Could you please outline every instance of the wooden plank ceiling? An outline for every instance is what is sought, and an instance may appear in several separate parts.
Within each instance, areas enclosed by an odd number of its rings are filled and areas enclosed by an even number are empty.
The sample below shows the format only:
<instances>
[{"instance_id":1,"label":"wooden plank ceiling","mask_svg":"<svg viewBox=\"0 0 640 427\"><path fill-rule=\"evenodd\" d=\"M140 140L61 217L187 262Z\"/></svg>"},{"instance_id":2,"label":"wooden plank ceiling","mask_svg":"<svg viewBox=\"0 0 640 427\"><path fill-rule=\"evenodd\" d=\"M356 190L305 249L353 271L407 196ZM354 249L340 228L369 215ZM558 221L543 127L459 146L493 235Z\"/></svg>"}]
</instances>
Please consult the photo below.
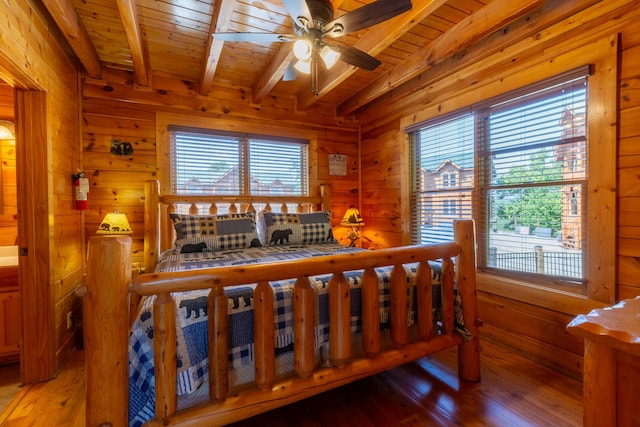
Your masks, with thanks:
<instances>
[{"instance_id":1,"label":"wooden plank ceiling","mask_svg":"<svg viewBox=\"0 0 640 427\"><path fill-rule=\"evenodd\" d=\"M258 104L267 96L296 97L298 108L305 109L319 101L333 104L341 115L352 113L389 90L413 78L433 64L444 60L542 4L542 0L413 0L411 10L372 27L331 40L331 44L344 44L356 47L382 61L376 71L364 71L340 61L331 70L321 69L319 76L319 92L317 96L310 91L310 77L301 74L293 81L283 81L282 76L292 57L292 43L273 43L266 45L244 42L217 42L211 34L217 32L261 32L294 34L291 19L280 0L42 0L90 77L99 79L105 67L133 70L137 86L151 86L154 75L195 82L201 95L215 95L216 87L243 87L251 93L251 102ZM331 0L334 7L334 18L369 4L373 0Z\"/></svg>"}]
</instances>

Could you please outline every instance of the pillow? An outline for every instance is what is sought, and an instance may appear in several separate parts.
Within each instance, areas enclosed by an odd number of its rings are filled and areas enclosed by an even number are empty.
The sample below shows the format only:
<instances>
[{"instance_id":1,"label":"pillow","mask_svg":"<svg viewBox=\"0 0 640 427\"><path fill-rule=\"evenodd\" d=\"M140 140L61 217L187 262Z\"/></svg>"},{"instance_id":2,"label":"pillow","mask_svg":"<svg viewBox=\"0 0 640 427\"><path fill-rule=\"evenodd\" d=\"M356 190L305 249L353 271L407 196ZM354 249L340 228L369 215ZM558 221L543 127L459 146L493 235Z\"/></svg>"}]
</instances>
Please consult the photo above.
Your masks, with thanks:
<instances>
[{"instance_id":1,"label":"pillow","mask_svg":"<svg viewBox=\"0 0 640 427\"><path fill-rule=\"evenodd\" d=\"M174 214L170 215L176 234L175 248L177 252L188 252L208 250L210 251L223 250L260 246L255 223L255 211L245 213L210 215L196 215ZM204 248L201 243L206 244Z\"/></svg>"},{"instance_id":2,"label":"pillow","mask_svg":"<svg viewBox=\"0 0 640 427\"><path fill-rule=\"evenodd\" d=\"M263 246L288 245L312 244L335 241L330 222L331 216L329 211L322 211L310 213L285 213L259 212L257 223L260 241Z\"/></svg>"}]
</instances>

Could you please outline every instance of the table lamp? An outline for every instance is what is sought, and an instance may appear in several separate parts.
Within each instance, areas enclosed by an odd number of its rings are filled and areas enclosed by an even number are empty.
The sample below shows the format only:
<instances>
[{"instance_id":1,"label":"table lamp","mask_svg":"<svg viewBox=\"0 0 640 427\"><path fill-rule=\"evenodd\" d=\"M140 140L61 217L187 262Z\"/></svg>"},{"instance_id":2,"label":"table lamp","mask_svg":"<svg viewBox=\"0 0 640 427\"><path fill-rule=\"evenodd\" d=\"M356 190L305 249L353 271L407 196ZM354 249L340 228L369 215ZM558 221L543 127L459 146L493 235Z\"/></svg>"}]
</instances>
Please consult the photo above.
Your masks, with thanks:
<instances>
[{"instance_id":1,"label":"table lamp","mask_svg":"<svg viewBox=\"0 0 640 427\"><path fill-rule=\"evenodd\" d=\"M345 213L341 223L341 225L346 226L351 226L352 229L348 236L350 240L350 247L356 247L356 242L360 237L360 232L359 227L365 224L363 219L358 209L354 207L350 207Z\"/></svg>"},{"instance_id":2,"label":"table lamp","mask_svg":"<svg viewBox=\"0 0 640 427\"><path fill-rule=\"evenodd\" d=\"M127 218L125 214L115 211L106 214L99 227L96 234L103 235L133 234L131 228Z\"/></svg>"}]
</instances>

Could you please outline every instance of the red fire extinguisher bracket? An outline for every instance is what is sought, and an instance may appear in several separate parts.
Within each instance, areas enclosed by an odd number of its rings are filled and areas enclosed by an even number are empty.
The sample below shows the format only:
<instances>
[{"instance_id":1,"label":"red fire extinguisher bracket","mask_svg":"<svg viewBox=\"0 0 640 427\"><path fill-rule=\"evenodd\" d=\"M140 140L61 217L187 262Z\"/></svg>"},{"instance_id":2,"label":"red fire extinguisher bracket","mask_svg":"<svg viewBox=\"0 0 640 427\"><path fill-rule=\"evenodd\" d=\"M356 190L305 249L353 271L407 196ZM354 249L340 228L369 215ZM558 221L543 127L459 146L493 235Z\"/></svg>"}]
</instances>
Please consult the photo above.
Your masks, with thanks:
<instances>
[{"instance_id":1,"label":"red fire extinguisher bracket","mask_svg":"<svg viewBox=\"0 0 640 427\"><path fill-rule=\"evenodd\" d=\"M85 210L88 208L88 204L89 182L82 171L78 171L78 173L72 175L72 179L74 191L75 209L80 210Z\"/></svg>"}]
</instances>

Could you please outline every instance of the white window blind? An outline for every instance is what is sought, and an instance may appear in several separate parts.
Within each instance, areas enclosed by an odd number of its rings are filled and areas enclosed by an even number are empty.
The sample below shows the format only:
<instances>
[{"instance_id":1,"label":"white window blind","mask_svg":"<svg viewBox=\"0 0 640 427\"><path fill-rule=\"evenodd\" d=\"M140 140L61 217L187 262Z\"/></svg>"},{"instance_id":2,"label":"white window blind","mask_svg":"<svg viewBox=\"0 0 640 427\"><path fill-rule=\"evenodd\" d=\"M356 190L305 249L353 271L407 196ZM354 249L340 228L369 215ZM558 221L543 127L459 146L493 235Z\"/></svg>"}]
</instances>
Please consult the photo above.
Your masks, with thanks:
<instances>
[{"instance_id":1,"label":"white window blind","mask_svg":"<svg viewBox=\"0 0 640 427\"><path fill-rule=\"evenodd\" d=\"M294 195L304 195L308 187L307 178L307 166L306 145L295 143L253 139L249 143L250 174L252 178L251 185L251 194Z\"/></svg>"},{"instance_id":2,"label":"white window blind","mask_svg":"<svg viewBox=\"0 0 640 427\"><path fill-rule=\"evenodd\" d=\"M172 187L176 194L254 195L268 194L308 195L308 156L308 141L223 132L173 127L170 130L172 149Z\"/></svg>"},{"instance_id":3,"label":"white window blind","mask_svg":"<svg viewBox=\"0 0 640 427\"><path fill-rule=\"evenodd\" d=\"M412 236L413 243L428 244L453 239L453 219L469 219L472 215L472 194L474 178L474 119L472 114L463 114L425 127L413 133L411 138L415 178L412 196L413 205L412 216L413 231Z\"/></svg>"},{"instance_id":4,"label":"white window blind","mask_svg":"<svg viewBox=\"0 0 640 427\"><path fill-rule=\"evenodd\" d=\"M480 164L484 166L480 175L480 182L488 203L487 210L490 227L487 237L487 267L537 274L544 274L580 280L584 279L583 253L586 246L586 203L582 203L587 189L586 159L587 82L585 76L548 87L487 108L478 112Z\"/></svg>"}]
</instances>

